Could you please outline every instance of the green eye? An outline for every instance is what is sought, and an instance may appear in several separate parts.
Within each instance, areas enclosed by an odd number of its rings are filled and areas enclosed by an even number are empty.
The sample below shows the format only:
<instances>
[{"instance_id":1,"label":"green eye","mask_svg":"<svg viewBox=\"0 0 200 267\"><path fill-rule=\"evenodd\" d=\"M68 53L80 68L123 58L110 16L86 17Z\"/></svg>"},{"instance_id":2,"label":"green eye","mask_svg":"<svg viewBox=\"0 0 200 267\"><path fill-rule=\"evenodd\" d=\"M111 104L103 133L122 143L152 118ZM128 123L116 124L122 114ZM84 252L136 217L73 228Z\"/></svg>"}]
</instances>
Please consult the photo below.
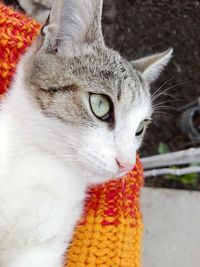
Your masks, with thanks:
<instances>
[{"instance_id":1,"label":"green eye","mask_svg":"<svg viewBox=\"0 0 200 267\"><path fill-rule=\"evenodd\" d=\"M136 132L136 136L138 136L142 135L143 131L144 133L145 125L145 121L142 121L139 125L139 126Z\"/></svg>"},{"instance_id":2,"label":"green eye","mask_svg":"<svg viewBox=\"0 0 200 267\"><path fill-rule=\"evenodd\" d=\"M100 94L91 94L90 97L90 102L91 108L96 117L98 117L100 119L104 120L108 119L108 118L110 114L111 106L111 102L107 96Z\"/></svg>"}]
</instances>

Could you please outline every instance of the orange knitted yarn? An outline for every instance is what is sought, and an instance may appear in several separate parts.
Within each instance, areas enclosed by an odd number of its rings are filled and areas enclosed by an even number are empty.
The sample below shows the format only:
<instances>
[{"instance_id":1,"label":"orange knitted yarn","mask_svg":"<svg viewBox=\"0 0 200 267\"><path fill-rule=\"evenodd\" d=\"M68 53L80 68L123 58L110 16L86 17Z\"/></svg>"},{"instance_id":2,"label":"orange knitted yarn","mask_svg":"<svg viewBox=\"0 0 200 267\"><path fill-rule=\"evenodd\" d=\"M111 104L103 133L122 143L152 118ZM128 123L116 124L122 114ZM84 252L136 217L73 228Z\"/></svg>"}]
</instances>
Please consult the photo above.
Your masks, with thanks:
<instances>
[{"instance_id":1,"label":"orange knitted yarn","mask_svg":"<svg viewBox=\"0 0 200 267\"><path fill-rule=\"evenodd\" d=\"M124 178L120 180L115 180L103 185L92 188L89 192L89 198L86 204L84 217L76 230L71 247L68 253L66 264L67 267L83 267L87 266L92 267L137 267L141 266L141 245L142 223L139 202L140 190L143 183L143 169L138 158L135 169Z\"/></svg>"},{"instance_id":2,"label":"orange knitted yarn","mask_svg":"<svg viewBox=\"0 0 200 267\"><path fill-rule=\"evenodd\" d=\"M14 11L0 4L0 94L4 92L9 86L11 78L15 70L17 61L26 48L31 44L33 39L39 31L40 25L36 22L30 19L25 16Z\"/></svg>"},{"instance_id":3,"label":"orange knitted yarn","mask_svg":"<svg viewBox=\"0 0 200 267\"><path fill-rule=\"evenodd\" d=\"M115 180L103 185L94 187L89 190L88 197L85 207L84 215L76 229L72 244L67 254L66 259L65 266L72 267L139 267L140 263L142 222L139 204L139 199L140 191L143 181L143 169L138 158L135 169L123 179L119 180ZM6 91L9 85L15 69L19 57L30 44L39 31L40 25L36 22L0 4L0 94Z\"/></svg>"}]
</instances>

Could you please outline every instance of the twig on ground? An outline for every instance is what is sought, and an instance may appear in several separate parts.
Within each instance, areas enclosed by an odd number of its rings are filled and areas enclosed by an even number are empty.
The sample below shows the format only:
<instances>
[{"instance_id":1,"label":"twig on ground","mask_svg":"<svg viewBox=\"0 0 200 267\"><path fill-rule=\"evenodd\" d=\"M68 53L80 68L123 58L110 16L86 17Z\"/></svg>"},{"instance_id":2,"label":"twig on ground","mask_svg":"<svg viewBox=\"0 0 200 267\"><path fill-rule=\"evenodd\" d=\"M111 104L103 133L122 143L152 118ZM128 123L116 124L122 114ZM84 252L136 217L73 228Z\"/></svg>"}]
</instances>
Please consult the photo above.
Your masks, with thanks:
<instances>
[{"instance_id":1,"label":"twig on ground","mask_svg":"<svg viewBox=\"0 0 200 267\"><path fill-rule=\"evenodd\" d=\"M159 169L155 169L147 171L144 172L145 177L154 176L167 175L167 174L179 176L192 173L200 173L200 166L191 166L193 167L188 167L179 169L165 168Z\"/></svg>"},{"instance_id":2,"label":"twig on ground","mask_svg":"<svg viewBox=\"0 0 200 267\"><path fill-rule=\"evenodd\" d=\"M148 169L156 168L160 167L171 166L182 165L187 164L200 163L200 148L189 148L191 149L174 152L161 155L156 155L151 157L143 158L142 161L145 170Z\"/></svg>"}]
</instances>

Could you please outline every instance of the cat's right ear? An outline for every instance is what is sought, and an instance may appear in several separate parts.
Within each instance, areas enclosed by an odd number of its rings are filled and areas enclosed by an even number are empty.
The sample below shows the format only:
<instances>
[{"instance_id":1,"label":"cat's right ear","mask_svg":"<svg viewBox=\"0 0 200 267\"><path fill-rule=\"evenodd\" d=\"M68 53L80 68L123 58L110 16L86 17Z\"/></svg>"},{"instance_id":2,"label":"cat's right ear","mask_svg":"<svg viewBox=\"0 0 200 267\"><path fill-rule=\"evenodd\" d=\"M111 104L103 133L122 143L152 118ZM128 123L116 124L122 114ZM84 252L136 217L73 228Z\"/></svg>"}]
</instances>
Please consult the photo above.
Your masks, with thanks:
<instances>
[{"instance_id":1,"label":"cat's right ear","mask_svg":"<svg viewBox=\"0 0 200 267\"><path fill-rule=\"evenodd\" d=\"M172 48L169 49L161 53L154 54L131 62L133 67L141 72L146 82L151 83L155 81L159 76L160 74L171 59L172 58L173 50Z\"/></svg>"},{"instance_id":2,"label":"cat's right ear","mask_svg":"<svg viewBox=\"0 0 200 267\"><path fill-rule=\"evenodd\" d=\"M68 47L69 49L75 46L79 46L84 44L93 45L93 44L100 45L104 45L104 43L101 26L101 18L102 12L103 0L55 0L51 12L46 22L42 28L41 33L38 39L38 48L44 51L53 52L57 51L60 49Z\"/></svg>"}]
</instances>

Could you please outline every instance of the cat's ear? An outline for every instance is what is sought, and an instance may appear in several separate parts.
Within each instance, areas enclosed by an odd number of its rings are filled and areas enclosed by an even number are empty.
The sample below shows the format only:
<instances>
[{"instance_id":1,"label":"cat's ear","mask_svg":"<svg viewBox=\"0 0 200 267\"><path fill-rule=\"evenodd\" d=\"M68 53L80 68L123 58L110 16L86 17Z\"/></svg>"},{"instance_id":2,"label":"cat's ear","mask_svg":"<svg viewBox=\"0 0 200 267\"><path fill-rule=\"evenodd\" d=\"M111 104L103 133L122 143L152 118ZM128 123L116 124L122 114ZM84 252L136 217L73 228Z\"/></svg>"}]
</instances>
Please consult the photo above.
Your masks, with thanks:
<instances>
[{"instance_id":1,"label":"cat's ear","mask_svg":"<svg viewBox=\"0 0 200 267\"><path fill-rule=\"evenodd\" d=\"M87 44L91 44L95 43L99 45L103 45L104 43L101 26L101 20L102 12L103 0L55 0L51 12L46 22L41 31L41 34L39 38L39 46L49 51L55 51L62 47L68 46L71 47L87 43Z\"/></svg>"},{"instance_id":2,"label":"cat's ear","mask_svg":"<svg viewBox=\"0 0 200 267\"><path fill-rule=\"evenodd\" d=\"M145 57L141 59L136 60L132 62L133 67L141 72L142 72L144 78L148 83L152 83L153 82L157 79L164 68L169 62L172 56L173 50L172 48L169 49L164 52L155 54Z\"/></svg>"}]
</instances>

